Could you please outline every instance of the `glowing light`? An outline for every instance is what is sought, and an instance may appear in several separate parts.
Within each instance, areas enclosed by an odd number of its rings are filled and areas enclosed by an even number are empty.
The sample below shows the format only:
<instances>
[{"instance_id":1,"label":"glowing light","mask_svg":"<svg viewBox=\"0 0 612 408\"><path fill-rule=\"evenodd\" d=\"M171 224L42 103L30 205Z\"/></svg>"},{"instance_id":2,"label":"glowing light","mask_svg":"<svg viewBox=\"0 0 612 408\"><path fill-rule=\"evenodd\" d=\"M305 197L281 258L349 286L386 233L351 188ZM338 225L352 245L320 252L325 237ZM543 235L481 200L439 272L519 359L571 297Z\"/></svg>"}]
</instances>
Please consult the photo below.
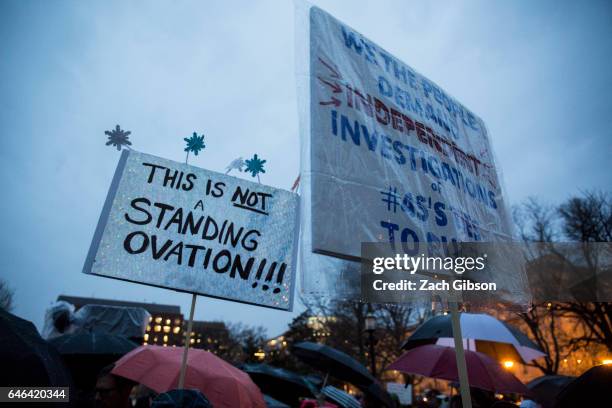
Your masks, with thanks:
<instances>
[{"instance_id":1,"label":"glowing light","mask_svg":"<svg viewBox=\"0 0 612 408\"><path fill-rule=\"evenodd\" d=\"M161 330L161 326L159 325L155 325L154 327L154 331L156 332L160 332Z\"/></svg>"},{"instance_id":2,"label":"glowing light","mask_svg":"<svg viewBox=\"0 0 612 408\"><path fill-rule=\"evenodd\" d=\"M612 365L612 359L604 359L602 362L602 364L607 365Z\"/></svg>"},{"instance_id":3,"label":"glowing light","mask_svg":"<svg viewBox=\"0 0 612 408\"><path fill-rule=\"evenodd\" d=\"M514 361L508 360L507 360L503 362L503 366L508 369L512 368L514 365Z\"/></svg>"},{"instance_id":4,"label":"glowing light","mask_svg":"<svg viewBox=\"0 0 612 408\"><path fill-rule=\"evenodd\" d=\"M265 352L261 351L259 351L254 353L254 356L261 360L263 360L264 359L266 355Z\"/></svg>"}]
</instances>

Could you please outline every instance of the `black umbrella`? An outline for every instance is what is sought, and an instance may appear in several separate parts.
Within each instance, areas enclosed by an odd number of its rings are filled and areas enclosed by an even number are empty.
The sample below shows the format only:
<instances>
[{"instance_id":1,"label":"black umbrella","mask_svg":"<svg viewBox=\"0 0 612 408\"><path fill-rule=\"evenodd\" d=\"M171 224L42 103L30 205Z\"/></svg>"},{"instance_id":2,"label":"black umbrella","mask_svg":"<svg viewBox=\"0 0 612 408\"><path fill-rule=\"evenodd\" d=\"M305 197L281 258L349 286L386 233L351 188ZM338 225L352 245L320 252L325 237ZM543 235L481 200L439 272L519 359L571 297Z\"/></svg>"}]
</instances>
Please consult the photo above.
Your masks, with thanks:
<instances>
[{"instance_id":1,"label":"black umbrella","mask_svg":"<svg viewBox=\"0 0 612 408\"><path fill-rule=\"evenodd\" d=\"M158 395L151 403L151 408L212 408L213 406L209 401L199 390L193 389L175 389Z\"/></svg>"},{"instance_id":2,"label":"black umbrella","mask_svg":"<svg viewBox=\"0 0 612 408\"><path fill-rule=\"evenodd\" d=\"M310 342L301 342L293 346L292 353L301 360L325 373L344 381L351 383L357 386L367 386L376 380L365 367L349 355L336 349L322 344Z\"/></svg>"},{"instance_id":3,"label":"black umbrella","mask_svg":"<svg viewBox=\"0 0 612 408\"><path fill-rule=\"evenodd\" d=\"M292 352L299 359L323 372L341 380L348 382L358 387L367 395L376 400L380 406L394 406L388 393L380 386L376 380L363 365L345 353L331 347L322 344L310 342L302 342L293 346Z\"/></svg>"},{"instance_id":4,"label":"black umbrella","mask_svg":"<svg viewBox=\"0 0 612 408\"><path fill-rule=\"evenodd\" d=\"M367 400L371 399L377 402L378 405L388 407L395 407L395 403L388 392L377 382L370 384L366 389L362 389Z\"/></svg>"},{"instance_id":5,"label":"black umbrella","mask_svg":"<svg viewBox=\"0 0 612 408\"><path fill-rule=\"evenodd\" d=\"M560 393L557 398L554 408L599 407L612 407L612 395L610 392L612 384L612 365L601 365L592 368L570 382Z\"/></svg>"},{"instance_id":6,"label":"black umbrella","mask_svg":"<svg viewBox=\"0 0 612 408\"><path fill-rule=\"evenodd\" d=\"M288 405L275 399L268 395L264 394L263 397L267 408L290 408L290 405Z\"/></svg>"},{"instance_id":7,"label":"black umbrella","mask_svg":"<svg viewBox=\"0 0 612 408\"><path fill-rule=\"evenodd\" d=\"M121 336L103 333L93 333L87 333L69 334L54 338L49 341L59 352L62 356L67 366L73 374L76 386L80 389L86 391L90 391L94 388L97 376L100 370L104 367L114 362L130 351L138 347L138 345L130 340Z\"/></svg>"},{"instance_id":8,"label":"black umbrella","mask_svg":"<svg viewBox=\"0 0 612 408\"><path fill-rule=\"evenodd\" d=\"M55 349L48 344L39 334L34 325L30 322L15 316L0 309L0 359L2 367L0 371L0 385L5 386L50 386L65 387L70 386L70 376L64 365L60 356Z\"/></svg>"},{"instance_id":9,"label":"black umbrella","mask_svg":"<svg viewBox=\"0 0 612 408\"><path fill-rule=\"evenodd\" d=\"M527 384L527 388L529 389L534 400L541 404L543 408L551 408L554 406L554 402L557 396L563 388L575 378L574 377L559 375L546 375L534 379Z\"/></svg>"},{"instance_id":10,"label":"black umbrella","mask_svg":"<svg viewBox=\"0 0 612 408\"><path fill-rule=\"evenodd\" d=\"M99 355L113 356L119 358L139 346L125 337L110 334L90 332L92 333L87 333L69 334L51 339L50 341L62 355L78 355L82 356Z\"/></svg>"},{"instance_id":11,"label":"black umbrella","mask_svg":"<svg viewBox=\"0 0 612 408\"><path fill-rule=\"evenodd\" d=\"M491 316L484 314L460 313L462 336L467 348L484 353L497 360L509 358L514 360L526 362L545 355L535 343L519 330L512 326ZM426 344L453 345L453 336L451 315L440 315L431 318L421 325L417 329L401 347L407 350Z\"/></svg>"},{"instance_id":12,"label":"black umbrella","mask_svg":"<svg viewBox=\"0 0 612 408\"><path fill-rule=\"evenodd\" d=\"M254 383L258 386L263 394L266 394L282 402L291 406L298 406L300 397L312 397L317 395L317 386L305 377L288 370L271 366L266 364L244 364L241 369L249 374Z\"/></svg>"}]
</instances>

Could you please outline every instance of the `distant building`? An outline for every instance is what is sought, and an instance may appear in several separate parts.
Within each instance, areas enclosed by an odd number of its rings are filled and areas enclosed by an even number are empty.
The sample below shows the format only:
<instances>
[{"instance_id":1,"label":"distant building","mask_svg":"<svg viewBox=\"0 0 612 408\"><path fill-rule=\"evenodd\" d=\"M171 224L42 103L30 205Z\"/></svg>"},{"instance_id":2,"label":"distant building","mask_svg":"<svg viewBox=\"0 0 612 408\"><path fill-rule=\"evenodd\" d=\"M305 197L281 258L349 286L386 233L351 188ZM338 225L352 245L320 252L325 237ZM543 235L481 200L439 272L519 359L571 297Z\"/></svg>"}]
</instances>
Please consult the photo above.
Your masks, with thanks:
<instances>
[{"instance_id":1,"label":"distant building","mask_svg":"<svg viewBox=\"0 0 612 408\"><path fill-rule=\"evenodd\" d=\"M207 350L216 354L224 352L228 346L230 338L230 334L228 329L224 322L206 321L193 321L191 344L193 348L199 348Z\"/></svg>"},{"instance_id":2,"label":"distant building","mask_svg":"<svg viewBox=\"0 0 612 408\"><path fill-rule=\"evenodd\" d=\"M134 302L105 299L70 296L61 295L56 299L59 301L65 301L74 305L76 310L86 305L100 305L126 307L139 307L148 311L151 316L144 335L143 344L152 344L166 346L183 346L183 316L180 310L180 306L151 303Z\"/></svg>"},{"instance_id":3,"label":"distant building","mask_svg":"<svg viewBox=\"0 0 612 408\"><path fill-rule=\"evenodd\" d=\"M288 356L289 352L287 339L285 334L283 334L266 340L264 345L263 354L260 353L257 357L261 360L265 358L271 359L280 358Z\"/></svg>"},{"instance_id":4,"label":"distant building","mask_svg":"<svg viewBox=\"0 0 612 408\"><path fill-rule=\"evenodd\" d=\"M331 334L329 331L329 325L335 323L338 319L334 316L320 316L316 315L314 316L309 316L307 320L307 327L312 330L313 334L316 338L324 340L325 338L330 336Z\"/></svg>"}]
</instances>

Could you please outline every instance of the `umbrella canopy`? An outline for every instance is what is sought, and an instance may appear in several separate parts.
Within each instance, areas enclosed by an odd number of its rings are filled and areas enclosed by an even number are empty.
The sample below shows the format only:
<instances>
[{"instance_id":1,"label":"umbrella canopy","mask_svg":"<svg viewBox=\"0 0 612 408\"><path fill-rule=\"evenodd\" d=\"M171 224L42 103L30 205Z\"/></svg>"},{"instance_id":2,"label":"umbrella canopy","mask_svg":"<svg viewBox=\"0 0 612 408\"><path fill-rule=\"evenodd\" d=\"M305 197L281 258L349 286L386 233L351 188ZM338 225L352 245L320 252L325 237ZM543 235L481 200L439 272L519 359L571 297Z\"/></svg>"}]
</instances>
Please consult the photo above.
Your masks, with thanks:
<instances>
[{"instance_id":1,"label":"umbrella canopy","mask_svg":"<svg viewBox=\"0 0 612 408\"><path fill-rule=\"evenodd\" d=\"M381 406L393 406L393 402L388 393L380 386L376 380L363 365L348 355L336 349L322 344L310 342L301 342L293 346L292 353L301 360L325 373L344 381L348 382L356 386L373 399Z\"/></svg>"},{"instance_id":2,"label":"umbrella canopy","mask_svg":"<svg viewBox=\"0 0 612 408\"><path fill-rule=\"evenodd\" d=\"M200 349L189 349L184 387L188 389L198 389L206 396L215 408L265 408L263 397L259 389L246 373L233 366L211 353ZM183 347L141 346L121 358L116 364L112 373L140 383L159 393L165 392L177 388L183 352Z\"/></svg>"},{"instance_id":3,"label":"umbrella canopy","mask_svg":"<svg viewBox=\"0 0 612 408\"><path fill-rule=\"evenodd\" d=\"M110 334L92 333L67 334L54 338L49 341L62 355L77 355L81 356L90 355L98 355L121 356L129 352L138 347L138 345L125 337Z\"/></svg>"},{"instance_id":4,"label":"umbrella canopy","mask_svg":"<svg viewBox=\"0 0 612 408\"><path fill-rule=\"evenodd\" d=\"M101 369L115 361L132 350L139 346L125 337L110 334L92 333L79 333L77 334L68 334L53 338L49 342L59 351L66 365L71 372L76 386L82 390L93 390L96 382L97 376Z\"/></svg>"},{"instance_id":5,"label":"umbrella canopy","mask_svg":"<svg viewBox=\"0 0 612 408\"><path fill-rule=\"evenodd\" d=\"M378 382L374 382L366 388L361 388L368 400L372 400L376 402L380 406L391 407L395 407L395 403L391 396Z\"/></svg>"},{"instance_id":6,"label":"umbrella canopy","mask_svg":"<svg viewBox=\"0 0 612 408\"><path fill-rule=\"evenodd\" d=\"M425 345L409 350L386 369L397 370L402 372L453 381L458 381L458 375L456 361L455 350L448 347L433 345ZM469 386L495 392L506 393L528 394L528 389L516 377L506 370L496 361L482 353L466 350L465 355L468 373Z\"/></svg>"},{"instance_id":7,"label":"umbrella canopy","mask_svg":"<svg viewBox=\"0 0 612 408\"><path fill-rule=\"evenodd\" d=\"M510 325L486 314L461 313L460 317L461 329L465 347L468 349L482 352L498 360L507 359L528 362L545 355L524 333ZM431 318L421 325L408 339L402 346L403 349L409 349L427 344L454 345L453 340L452 324L450 315L439 315Z\"/></svg>"},{"instance_id":8,"label":"umbrella canopy","mask_svg":"<svg viewBox=\"0 0 612 408\"><path fill-rule=\"evenodd\" d=\"M329 385L320 390L324 395L333 402L344 408L361 408L361 405L359 401L349 394L335 387Z\"/></svg>"},{"instance_id":9,"label":"umbrella canopy","mask_svg":"<svg viewBox=\"0 0 612 408\"><path fill-rule=\"evenodd\" d=\"M292 352L298 358L308 364L330 375L339 379L353 384L357 386L362 385L366 387L376 380L363 365L347 354L336 349L322 344L311 342L301 342L293 346Z\"/></svg>"},{"instance_id":10,"label":"umbrella canopy","mask_svg":"<svg viewBox=\"0 0 612 408\"><path fill-rule=\"evenodd\" d=\"M70 386L70 376L63 363L61 357L54 348L47 343L40 335L32 323L0 309L0 360L2 364L2 370L0 370L0 385L5 386Z\"/></svg>"},{"instance_id":11,"label":"umbrella canopy","mask_svg":"<svg viewBox=\"0 0 612 408\"><path fill-rule=\"evenodd\" d=\"M282 402L291 406L298 406L300 397L314 397L317 393L317 387L309 380L305 377L288 370L271 366L266 364L245 364L240 368L249 374L254 383L259 387L262 392Z\"/></svg>"},{"instance_id":12,"label":"umbrella canopy","mask_svg":"<svg viewBox=\"0 0 612 408\"><path fill-rule=\"evenodd\" d=\"M199 390L189 389L176 389L171 391L159 394L151 403L151 408L211 408L213 407L209 401Z\"/></svg>"},{"instance_id":13,"label":"umbrella canopy","mask_svg":"<svg viewBox=\"0 0 612 408\"><path fill-rule=\"evenodd\" d=\"M264 401L266 405L267 408L290 408L290 406L284 403L277 400L266 394L264 394Z\"/></svg>"},{"instance_id":14,"label":"umbrella canopy","mask_svg":"<svg viewBox=\"0 0 612 408\"><path fill-rule=\"evenodd\" d=\"M612 365L600 365L592 368L570 382L560 393L557 397L555 408L598 407L612 407L612 394L609 392L612 384Z\"/></svg>"},{"instance_id":15,"label":"umbrella canopy","mask_svg":"<svg viewBox=\"0 0 612 408\"><path fill-rule=\"evenodd\" d=\"M537 378L527 383L527 388L530 390L531 394L536 401L541 404L543 408L553 408L556 397L566 385L573 381L575 377L559 375L546 375Z\"/></svg>"}]
</instances>

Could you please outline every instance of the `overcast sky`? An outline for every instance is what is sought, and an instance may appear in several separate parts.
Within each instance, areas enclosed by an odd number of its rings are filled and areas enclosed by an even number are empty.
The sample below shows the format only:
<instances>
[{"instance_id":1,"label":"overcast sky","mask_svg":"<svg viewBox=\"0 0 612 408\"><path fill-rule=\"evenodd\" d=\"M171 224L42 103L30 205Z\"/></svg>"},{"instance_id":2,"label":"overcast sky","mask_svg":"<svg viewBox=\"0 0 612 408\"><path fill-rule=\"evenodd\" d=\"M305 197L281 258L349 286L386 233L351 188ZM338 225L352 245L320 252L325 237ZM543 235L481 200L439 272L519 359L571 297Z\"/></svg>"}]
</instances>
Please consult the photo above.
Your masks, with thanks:
<instances>
[{"instance_id":1,"label":"overcast sky","mask_svg":"<svg viewBox=\"0 0 612 408\"><path fill-rule=\"evenodd\" d=\"M299 170L299 149L294 57L294 10L293 1L48 1L0 0L0 166L3 184L0 217L0 274L15 291L15 313L41 325L46 307L60 294L176 304L187 314L190 295L81 274L81 269L120 153L106 146L104 132L118 124L130 131L134 149L179 161L184 159L183 138L195 131L207 135L207 149L190 163L220 172L232 159L257 153L267 160L268 169L261 182L289 189ZM447 1L366 1L317 1L313 2L426 75L486 121L502 171L510 204L532 195L554 204L584 189L609 189L612 185L612 3L608 1ZM199 297L195 319L231 321L265 325L273 336L281 333L295 314Z\"/></svg>"}]
</instances>

